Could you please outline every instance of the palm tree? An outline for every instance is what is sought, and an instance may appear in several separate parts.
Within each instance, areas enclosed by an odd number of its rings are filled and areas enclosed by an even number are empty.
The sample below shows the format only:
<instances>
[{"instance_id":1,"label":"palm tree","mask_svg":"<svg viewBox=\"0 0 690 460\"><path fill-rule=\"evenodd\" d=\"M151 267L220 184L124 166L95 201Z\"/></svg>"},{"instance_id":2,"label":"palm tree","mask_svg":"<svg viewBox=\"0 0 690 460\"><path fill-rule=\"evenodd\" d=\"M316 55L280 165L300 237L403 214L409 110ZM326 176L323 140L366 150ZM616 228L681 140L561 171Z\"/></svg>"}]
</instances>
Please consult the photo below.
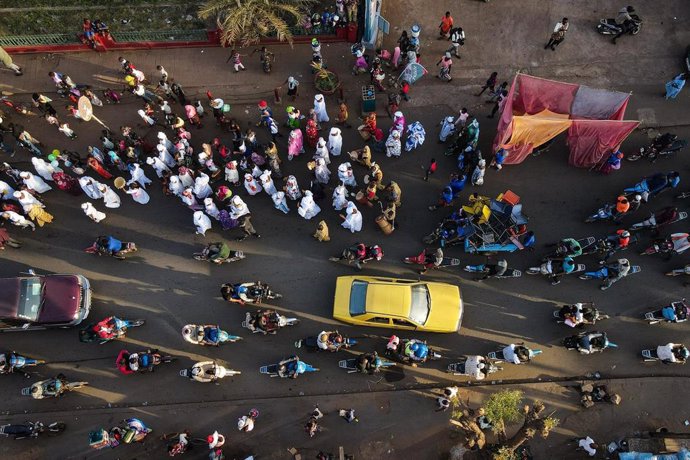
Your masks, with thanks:
<instances>
[{"instance_id":1,"label":"palm tree","mask_svg":"<svg viewBox=\"0 0 690 460\"><path fill-rule=\"evenodd\" d=\"M289 28L300 21L309 5L313 4L315 0L208 0L199 8L199 16L203 19L216 19L218 26L222 31L222 45L239 43L243 46L259 42L262 37L275 36L281 41L286 41L292 45L292 34Z\"/></svg>"}]
</instances>

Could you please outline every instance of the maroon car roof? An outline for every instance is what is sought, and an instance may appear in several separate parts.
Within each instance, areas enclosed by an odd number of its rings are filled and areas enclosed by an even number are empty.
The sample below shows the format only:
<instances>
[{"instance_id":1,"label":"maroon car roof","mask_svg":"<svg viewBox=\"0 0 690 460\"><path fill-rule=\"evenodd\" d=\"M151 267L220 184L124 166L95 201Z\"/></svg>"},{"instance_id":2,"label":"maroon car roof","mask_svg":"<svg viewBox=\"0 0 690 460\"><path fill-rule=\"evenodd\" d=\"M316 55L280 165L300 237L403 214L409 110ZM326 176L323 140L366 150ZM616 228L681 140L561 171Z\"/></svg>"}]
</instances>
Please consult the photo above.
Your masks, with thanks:
<instances>
[{"instance_id":1,"label":"maroon car roof","mask_svg":"<svg viewBox=\"0 0 690 460\"><path fill-rule=\"evenodd\" d=\"M61 323L73 321L75 315L78 311L81 300L81 295L78 277L74 275L50 275L41 278L45 284L44 295L44 303L38 319L38 323Z\"/></svg>"},{"instance_id":2,"label":"maroon car roof","mask_svg":"<svg viewBox=\"0 0 690 460\"><path fill-rule=\"evenodd\" d=\"M16 318L17 314L20 294L20 278L2 278L0 281L0 318Z\"/></svg>"}]
</instances>

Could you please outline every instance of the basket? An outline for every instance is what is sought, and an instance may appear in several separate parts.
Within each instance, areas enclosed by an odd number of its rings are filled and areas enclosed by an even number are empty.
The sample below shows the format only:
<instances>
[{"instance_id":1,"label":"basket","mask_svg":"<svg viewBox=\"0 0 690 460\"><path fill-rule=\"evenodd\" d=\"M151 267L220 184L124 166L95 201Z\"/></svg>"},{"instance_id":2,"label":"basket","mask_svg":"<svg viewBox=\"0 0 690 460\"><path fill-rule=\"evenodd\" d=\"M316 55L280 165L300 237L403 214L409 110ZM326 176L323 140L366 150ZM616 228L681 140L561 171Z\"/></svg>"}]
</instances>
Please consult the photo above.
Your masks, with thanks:
<instances>
[{"instance_id":1,"label":"basket","mask_svg":"<svg viewBox=\"0 0 690 460\"><path fill-rule=\"evenodd\" d=\"M326 95L331 95L335 93L341 86L341 82L337 74L329 70L323 69L316 72L314 76L314 85L319 93Z\"/></svg>"},{"instance_id":2,"label":"basket","mask_svg":"<svg viewBox=\"0 0 690 460\"><path fill-rule=\"evenodd\" d=\"M117 177L116 179L115 177L114 183L115 187L120 190L124 189L125 185L126 185L126 181L125 179L121 177Z\"/></svg>"}]
</instances>

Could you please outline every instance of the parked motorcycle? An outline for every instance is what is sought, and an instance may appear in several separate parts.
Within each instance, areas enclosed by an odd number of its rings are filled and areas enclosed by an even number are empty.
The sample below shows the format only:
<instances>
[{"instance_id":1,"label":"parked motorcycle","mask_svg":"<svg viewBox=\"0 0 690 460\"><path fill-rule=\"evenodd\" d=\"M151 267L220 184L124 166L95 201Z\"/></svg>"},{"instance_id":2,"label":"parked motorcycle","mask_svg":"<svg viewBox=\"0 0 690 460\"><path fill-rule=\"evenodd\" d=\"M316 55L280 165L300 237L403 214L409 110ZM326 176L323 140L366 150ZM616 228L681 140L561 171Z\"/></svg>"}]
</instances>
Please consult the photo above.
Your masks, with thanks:
<instances>
[{"instance_id":1,"label":"parked motorcycle","mask_svg":"<svg viewBox=\"0 0 690 460\"><path fill-rule=\"evenodd\" d=\"M589 332L585 331L573 336L566 337L563 341L565 348L569 350L576 350L582 354L590 354L602 352L608 348L617 348L616 344L609 341L606 333L604 332L593 331Z\"/></svg>"},{"instance_id":2,"label":"parked motorcycle","mask_svg":"<svg viewBox=\"0 0 690 460\"><path fill-rule=\"evenodd\" d=\"M647 158L650 162L654 162L660 158L668 158L673 154L680 151L687 146L687 141L683 139L678 139L677 135L670 133L666 133L664 134L660 134L646 147L641 147L638 152L627 156L626 159L629 161L636 161L642 158Z\"/></svg>"},{"instance_id":3,"label":"parked motorcycle","mask_svg":"<svg viewBox=\"0 0 690 460\"><path fill-rule=\"evenodd\" d=\"M65 422L52 422L46 426L42 422L38 421L34 422L28 421L22 424L12 424L0 425L0 436L12 437L16 440L28 438L36 438L42 433L46 432L50 435L59 434L65 430L66 426Z\"/></svg>"},{"instance_id":4,"label":"parked motorcycle","mask_svg":"<svg viewBox=\"0 0 690 460\"><path fill-rule=\"evenodd\" d=\"M425 249L418 255L404 258L403 262L407 264L413 264L422 266L420 273L424 274L428 268L439 268L460 265L460 259L447 257L444 257L442 249L438 247L434 252L430 252Z\"/></svg>"},{"instance_id":5,"label":"parked motorcycle","mask_svg":"<svg viewBox=\"0 0 690 460\"><path fill-rule=\"evenodd\" d=\"M182 330L182 335L185 341L197 345L201 345L218 346L227 342L233 343L242 339L241 337L232 335L222 329L217 325L204 325L186 324Z\"/></svg>"},{"instance_id":6,"label":"parked motorcycle","mask_svg":"<svg viewBox=\"0 0 690 460\"><path fill-rule=\"evenodd\" d=\"M339 368L347 370L348 373L354 373L361 372L367 374L371 374L379 372L383 368L393 367L397 363L380 358L376 352L361 355L357 358L348 359L339 361Z\"/></svg>"},{"instance_id":7,"label":"parked motorcycle","mask_svg":"<svg viewBox=\"0 0 690 460\"><path fill-rule=\"evenodd\" d=\"M487 358L490 360L498 363L503 362L515 364L524 364L529 362L536 356L542 353L542 350L525 347L521 342L517 344L511 344L496 351L487 354Z\"/></svg>"},{"instance_id":8,"label":"parked motorcycle","mask_svg":"<svg viewBox=\"0 0 690 460\"><path fill-rule=\"evenodd\" d=\"M273 334L277 333L278 329L288 326L296 325L300 319L287 317L279 314L274 310L258 310L254 315L247 311L245 321L242 322L242 327L249 329L252 333Z\"/></svg>"},{"instance_id":9,"label":"parked motorcycle","mask_svg":"<svg viewBox=\"0 0 690 460\"><path fill-rule=\"evenodd\" d=\"M644 318L650 325L662 322L679 323L687 321L690 314L690 306L683 300L671 302L670 305L665 306L660 309L645 313Z\"/></svg>"},{"instance_id":10,"label":"parked motorcycle","mask_svg":"<svg viewBox=\"0 0 690 460\"><path fill-rule=\"evenodd\" d=\"M303 347L311 350L320 351L330 351L335 352L341 349L348 349L357 344L356 340L351 338L345 337L337 331L331 332L322 331L318 336L309 336L295 342L295 348L301 348Z\"/></svg>"},{"instance_id":11,"label":"parked motorcycle","mask_svg":"<svg viewBox=\"0 0 690 460\"><path fill-rule=\"evenodd\" d=\"M562 263L556 263L561 261L559 261L548 259L538 267L531 267L526 270L526 273L530 275L535 275L540 274L546 276L552 280L552 285L560 283L560 276L569 275L579 273L585 270L585 264L575 264L572 258L566 258ZM564 267L569 267L569 271Z\"/></svg>"},{"instance_id":12,"label":"parked motorcycle","mask_svg":"<svg viewBox=\"0 0 690 460\"><path fill-rule=\"evenodd\" d=\"M24 396L30 396L35 399L43 399L53 397L58 397L70 391L73 391L88 385L88 382L79 381L75 382L69 382L63 374L58 374L56 377L36 382L32 386L21 389L21 394Z\"/></svg>"},{"instance_id":13,"label":"parked motorcycle","mask_svg":"<svg viewBox=\"0 0 690 460\"><path fill-rule=\"evenodd\" d=\"M667 207L653 213L651 213L649 218L645 220L632 225L629 230L634 231L648 229L658 232L661 227L675 223L685 219L689 216L687 212L679 212L677 208L673 206Z\"/></svg>"},{"instance_id":14,"label":"parked motorcycle","mask_svg":"<svg viewBox=\"0 0 690 460\"><path fill-rule=\"evenodd\" d=\"M597 30L600 34L605 35L616 35L623 31L623 25L616 24L615 18L608 18L606 19L601 19L597 26ZM630 33L634 35L638 34L641 28L642 22L639 16L635 14L631 14L632 21Z\"/></svg>"},{"instance_id":15,"label":"parked motorcycle","mask_svg":"<svg viewBox=\"0 0 690 460\"><path fill-rule=\"evenodd\" d=\"M163 363L170 363L176 360L174 357L160 354L157 350L147 350L139 352L130 353L125 349L121 350L116 359L116 367L124 374L131 374L137 372L153 372L155 367Z\"/></svg>"},{"instance_id":16,"label":"parked motorcycle","mask_svg":"<svg viewBox=\"0 0 690 460\"><path fill-rule=\"evenodd\" d=\"M488 260L486 264L470 265L465 266L464 270L471 273L478 273L484 276L475 279L479 281L491 278L503 279L504 278L517 278L521 277L522 273L520 270L509 268L505 259L501 259L494 264L490 264Z\"/></svg>"},{"instance_id":17,"label":"parked motorcycle","mask_svg":"<svg viewBox=\"0 0 690 460\"><path fill-rule=\"evenodd\" d=\"M89 247L84 249L84 252L92 254L103 255L108 255L113 257L119 260L125 260L125 255L139 250L133 242L122 242L122 249L118 251L113 253L108 250L100 245L98 240Z\"/></svg>"},{"instance_id":18,"label":"parked motorcycle","mask_svg":"<svg viewBox=\"0 0 690 460\"><path fill-rule=\"evenodd\" d=\"M407 339L401 340L398 336L394 335L389 338L386 348L386 355L391 357L402 363L410 365L414 367L427 361L441 359L442 355L427 345L426 341L415 339Z\"/></svg>"},{"instance_id":19,"label":"parked motorcycle","mask_svg":"<svg viewBox=\"0 0 690 460\"><path fill-rule=\"evenodd\" d=\"M674 254L681 254L690 248L690 242L689 240L690 234L686 233L674 233L665 239L658 239L654 241L652 245L639 254L643 255L666 254L668 259Z\"/></svg>"},{"instance_id":20,"label":"parked motorcycle","mask_svg":"<svg viewBox=\"0 0 690 460\"><path fill-rule=\"evenodd\" d=\"M193 257L196 260L213 262L219 265L225 263L233 262L244 259L246 257L242 251L231 251L225 242L217 242L206 245L201 253L194 253ZM215 257L221 252L227 251L228 255L227 257Z\"/></svg>"},{"instance_id":21,"label":"parked motorcycle","mask_svg":"<svg viewBox=\"0 0 690 460\"><path fill-rule=\"evenodd\" d=\"M262 281L253 282L232 284L223 284L221 287L221 293L226 300L233 302L258 304L265 300L282 299L282 295L276 292L272 291L268 285L261 282Z\"/></svg>"},{"instance_id":22,"label":"parked motorcycle","mask_svg":"<svg viewBox=\"0 0 690 460\"><path fill-rule=\"evenodd\" d=\"M30 378L30 374L23 369L46 363L44 360L33 359L20 355L13 351L9 351L0 354L0 374L10 374L16 372L22 374L27 378Z\"/></svg>"},{"instance_id":23,"label":"parked motorcycle","mask_svg":"<svg viewBox=\"0 0 690 460\"><path fill-rule=\"evenodd\" d=\"M241 371L229 369L213 361L196 362L191 368L180 370L179 375L203 383L213 383L227 376L233 376L241 374Z\"/></svg>"},{"instance_id":24,"label":"parked motorcycle","mask_svg":"<svg viewBox=\"0 0 690 460\"><path fill-rule=\"evenodd\" d=\"M669 344L659 346L655 349L645 349L641 352L644 362L661 362L665 364L684 364L690 356L690 351L682 344L669 343Z\"/></svg>"},{"instance_id":25,"label":"parked motorcycle","mask_svg":"<svg viewBox=\"0 0 690 460\"><path fill-rule=\"evenodd\" d=\"M564 305L552 313L558 323L563 323L571 327L583 327L589 324L594 324L598 321L609 319L609 315L602 312L595 308L593 302L585 303L584 302L570 305Z\"/></svg>"},{"instance_id":26,"label":"parked motorcycle","mask_svg":"<svg viewBox=\"0 0 690 460\"><path fill-rule=\"evenodd\" d=\"M145 324L145 320L141 319L131 320L121 319L113 316L107 318L96 324L90 324L84 329L80 330L79 335L80 341L86 343L97 341L102 344L124 337L129 329L141 326Z\"/></svg>"},{"instance_id":27,"label":"parked motorcycle","mask_svg":"<svg viewBox=\"0 0 690 460\"><path fill-rule=\"evenodd\" d=\"M639 194L645 202L659 194L669 189L677 187L680 181L680 177L679 172L671 171L667 173L658 173L652 176L646 177L631 187L624 189L624 194Z\"/></svg>"},{"instance_id":28,"label":"parked motorcycle","mask_svg":"<svg viewBox=\"0 0 690 460\"><path fill-rule=\"evenodd\" d=\"M300 360L296 354L292 356L284 359L277 363L260 367L260 373L268 375L271 377L290 378L296 378L303 373L316 372L320 370Z\"/></svg>"},{"instance_id":29,"label":"parked motorcycle","mask_svg":"<svg viewBox=\"0 0 690 460\"><path fill-rule=\"evenodd\" d=\"M463 375L478 380L483 380L489 375L497 372L503 370L503 368L495 365L485 357L477 355L466 355L461 357L459 362L449 364L447 368L447 372L456 375Z\"/></svg>"}]
</instances>

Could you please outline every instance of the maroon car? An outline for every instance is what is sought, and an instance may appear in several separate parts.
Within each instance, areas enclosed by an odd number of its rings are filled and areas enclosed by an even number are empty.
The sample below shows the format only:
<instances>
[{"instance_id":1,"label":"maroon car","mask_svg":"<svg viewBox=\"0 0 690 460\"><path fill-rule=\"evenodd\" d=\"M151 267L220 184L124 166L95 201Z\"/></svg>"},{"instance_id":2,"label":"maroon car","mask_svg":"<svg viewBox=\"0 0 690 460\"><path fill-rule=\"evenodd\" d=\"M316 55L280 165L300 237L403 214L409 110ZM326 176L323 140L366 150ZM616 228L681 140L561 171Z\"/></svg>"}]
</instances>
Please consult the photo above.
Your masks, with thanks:
<instances>
[{"instance_id":1,"label":"maroon car","mask_svg":"<svg viewBox=\"0 0 690 460\"><path fill-rule=\"evenodd\" d=\"M91 293L89 280L81 275L54 274L56 275L35 275L10 278L0 278L0 331L9 331L39 329L75 326L82 322L89 314L91 303Z\"/></svg>"}]
</instances>

